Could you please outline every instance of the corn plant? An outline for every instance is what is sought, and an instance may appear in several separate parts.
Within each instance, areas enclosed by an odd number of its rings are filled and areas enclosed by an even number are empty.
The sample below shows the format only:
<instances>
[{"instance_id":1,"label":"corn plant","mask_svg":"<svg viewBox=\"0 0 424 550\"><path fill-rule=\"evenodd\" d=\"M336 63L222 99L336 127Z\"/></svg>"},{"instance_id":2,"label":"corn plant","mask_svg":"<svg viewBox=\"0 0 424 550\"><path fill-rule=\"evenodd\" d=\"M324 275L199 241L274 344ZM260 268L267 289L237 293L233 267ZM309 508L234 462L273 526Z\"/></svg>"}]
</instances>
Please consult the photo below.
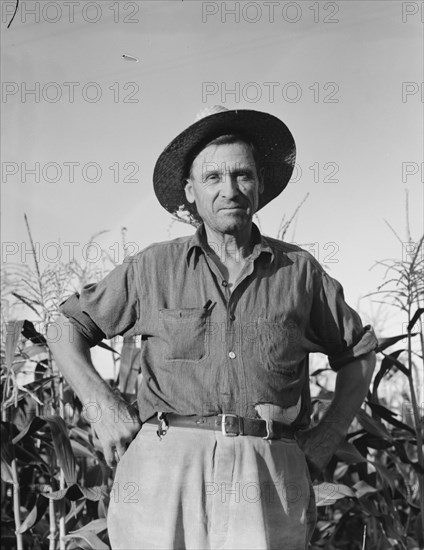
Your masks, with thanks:
<instances>
[{"instance_id":1,"label":"corn plant","mask_svg":"<svg viewBox=\"0 0 424 550\"><path fill-rule=\"evenodd\" d=\"M417 398L417 391L422 391L423 383L422 361L424 354L423 333L420 329L424 294L422 237L416 241L412 240L408 231L408 239L404 243L396 233L398 240L411 251L406 258L384 260L376 263L385 268L384 281L371 295L383 303L397 308L404 317L406 333L379 338L378 354L379 363L364 406L359 412L343 444L336 453L315 489L320 513L312 549L327 549L418 550L424 547L423 524L424 502L423 419L423 409ZM401 411L394 409L382 388L394 381L403 402ZM324 387L316 400L318 419L320 408L327 406L332 396ZM325 369L321 369L312 375L319 377ZM398 344L406 341L406 346Z\"/></svg>"},{"instance_id":2,"label":"corn plant","mask_svg":"<svg viewBox=\"0 0 424 550\"><path fill-rule=\"evenodd\" d=\"M25 218L33 259L33 268L26 265L7 265L3 272L2 363L1 371L2 393L2 444L1 465L2 487L2 521L3 543L7 548L38 549L108 548L106 517L113 472L105 464L100 444L84 416L81 404L57 370L44 336L48 325L53 323L60 303L78 287L104 274L113 267L113 261L105 252L100 265L81 264L75 261L43 268L40 264L28 222ZM136 393L138 353L133 342L125 342L120 352L104 343L100 344L120 359L121 376L109 382L113 385L124 389L129 399ZM34 320L7 320L15 315L19 303ZM12 306L7 299L14 299Z\"/></svg>"}]
</instances>

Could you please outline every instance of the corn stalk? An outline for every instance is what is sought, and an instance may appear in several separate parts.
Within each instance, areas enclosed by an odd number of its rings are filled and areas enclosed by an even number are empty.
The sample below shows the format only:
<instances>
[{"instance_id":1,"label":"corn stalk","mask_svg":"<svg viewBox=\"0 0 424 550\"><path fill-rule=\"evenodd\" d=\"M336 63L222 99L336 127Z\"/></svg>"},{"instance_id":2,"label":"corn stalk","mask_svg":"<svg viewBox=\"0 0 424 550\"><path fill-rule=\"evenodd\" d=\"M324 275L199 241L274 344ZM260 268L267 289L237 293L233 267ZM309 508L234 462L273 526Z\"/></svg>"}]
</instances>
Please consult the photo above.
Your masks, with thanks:
<instances>
[{"instance_id":1,"label":"corn stalk","mask_svg":"<svg viewBox=\"0 0 424 550\"><path fill-rule=\"evenodd\" d=\"M23 550L23 541L22 534L18 532L21 526L20 507L20 490L16 459L14 457L11 464L11 468L13 483L13 504L15 525L17 550Z\"/></svg>"}]
</instances>

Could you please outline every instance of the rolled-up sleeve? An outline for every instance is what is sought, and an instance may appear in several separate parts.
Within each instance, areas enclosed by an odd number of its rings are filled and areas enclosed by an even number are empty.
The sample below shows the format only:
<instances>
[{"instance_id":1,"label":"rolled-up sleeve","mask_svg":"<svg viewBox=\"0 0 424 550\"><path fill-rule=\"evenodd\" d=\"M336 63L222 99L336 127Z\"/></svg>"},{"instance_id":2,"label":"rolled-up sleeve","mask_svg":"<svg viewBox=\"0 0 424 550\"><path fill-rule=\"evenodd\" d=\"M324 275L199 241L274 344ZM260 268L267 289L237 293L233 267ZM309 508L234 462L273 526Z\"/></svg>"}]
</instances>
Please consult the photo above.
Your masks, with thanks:
<instances>
[{"instance_id":1,"label":"rolled-up sleeve","mask_svg":"<svg viewBox=\"0 0 424 550\"><path fill-rule=\"evenodd\" d=\"M348 306L344 298L343 288L340 283L324 272L319 272L311 313L311 331L309 335L309 341L315 347L314 351L320 351L328 355L329 362L332 369L336 371L350 362L374 350L378 343L371 325L363 326L358 313Z\"/></svg>"},{"instance_id":2,"label":"rolled-up sleeve","mask_svg":"<svg viewBox=\"0 0 424 550\"><path fill-rule=\"evenodd\" d=\"M84 335L90 346L94 346L103 339L125 334L133 327L139 316L139 307L135 269L136 261L126 261L121 265L117 267L98 283L85 285L79 293L75 293L59 306L60 312L67 317L72 324Z\"/></svg>"}]
</instances>

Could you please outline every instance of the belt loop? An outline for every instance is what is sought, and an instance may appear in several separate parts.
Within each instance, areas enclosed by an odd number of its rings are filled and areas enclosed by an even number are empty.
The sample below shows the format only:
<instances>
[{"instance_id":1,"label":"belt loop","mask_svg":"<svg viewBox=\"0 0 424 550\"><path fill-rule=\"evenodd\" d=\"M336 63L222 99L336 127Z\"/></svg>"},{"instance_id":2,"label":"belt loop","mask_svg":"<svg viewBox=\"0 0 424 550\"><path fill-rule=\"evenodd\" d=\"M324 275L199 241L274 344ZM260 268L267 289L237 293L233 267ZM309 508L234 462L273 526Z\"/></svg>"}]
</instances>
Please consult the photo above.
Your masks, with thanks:
<instances>
[{"instance_id":1,"label":"belt loop","mask_svg":"<svg viewBox=\"0 0 424 550\"><path fill-rule=\"evenodd\" d=\"M244 435L244 421L243 417L240 416L239 419L239 431L240 435Z\"/></svg>"},{"instance_id":2,"label":"belt loop","mask_svg":"<svg viewBox=\"0 0 424 550\"><path fill-rule=\"evenodd\" d=\"M266 436L261 439L265 439L264 440L272 439L274 438L274 434L273 427L274 421L271 419L262 419L265 421L266 427L266 432L267 430Z\"/></svg>"},{"instance_id":3,"label":"belt loop","mask_svg":"<svg viewBox=\"0 0 424 550\"><path fill-rule=\"evenodd\" d=\"M259 404L255 406L255 408L261 418L265 422L266 428L266 436L262 438L266 440L269 439L273 439L275 434L274 433L274 422L272 417L271 419L272 413L271 409L272 405L268 404Z\"/></svg>"}]
</instances>

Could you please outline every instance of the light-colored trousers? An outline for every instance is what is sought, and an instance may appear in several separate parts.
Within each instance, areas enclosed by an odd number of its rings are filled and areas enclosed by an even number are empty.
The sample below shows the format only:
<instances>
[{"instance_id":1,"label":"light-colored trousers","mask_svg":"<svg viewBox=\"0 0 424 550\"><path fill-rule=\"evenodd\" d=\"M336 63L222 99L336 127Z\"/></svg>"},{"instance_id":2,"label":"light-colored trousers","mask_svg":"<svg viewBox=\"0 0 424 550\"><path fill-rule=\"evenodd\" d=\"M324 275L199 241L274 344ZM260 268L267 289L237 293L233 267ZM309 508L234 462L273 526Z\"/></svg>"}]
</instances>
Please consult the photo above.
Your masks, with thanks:
<instances>
[{"instance_id":1,"label":"light-colored trousers","mask_svg":"<svg viewBox=\"0 0 424 550\"><path fill-rule=\"evenodd\" d=\"M224 437L220 432L198 429L171 427L161 441L156 434L156 426L146 423L118 464L108 512L108 531L113 550L250 550L306 550L315 522L315 507L314 496L304 455L295 440L266 440L251 436Z\"/></svg>"}]
</instances>

